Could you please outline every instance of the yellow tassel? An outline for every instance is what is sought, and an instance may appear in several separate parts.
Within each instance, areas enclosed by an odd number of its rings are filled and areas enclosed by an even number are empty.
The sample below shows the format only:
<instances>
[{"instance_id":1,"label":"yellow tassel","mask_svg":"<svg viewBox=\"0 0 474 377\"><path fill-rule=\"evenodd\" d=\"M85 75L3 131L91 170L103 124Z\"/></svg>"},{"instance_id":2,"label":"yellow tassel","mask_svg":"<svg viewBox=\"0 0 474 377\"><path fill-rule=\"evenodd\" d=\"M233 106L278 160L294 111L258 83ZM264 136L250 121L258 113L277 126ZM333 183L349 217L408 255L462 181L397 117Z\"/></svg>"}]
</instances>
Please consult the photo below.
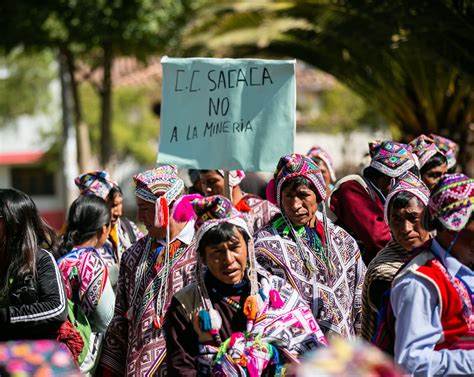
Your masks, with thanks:
<instances>
[{"instance_id":1,"label":"yellow tassel","mask_svg":"<svg viewBox=\"0 0 474 377\"><path fill-rule=\"evenodd\" d=\"M258 302L255 296L251 295L252 296L247 297L246 302L245 300L243 311L247 318L251 320L255 320L257 317L258 306Z\"/></svg>"}]
</instances>

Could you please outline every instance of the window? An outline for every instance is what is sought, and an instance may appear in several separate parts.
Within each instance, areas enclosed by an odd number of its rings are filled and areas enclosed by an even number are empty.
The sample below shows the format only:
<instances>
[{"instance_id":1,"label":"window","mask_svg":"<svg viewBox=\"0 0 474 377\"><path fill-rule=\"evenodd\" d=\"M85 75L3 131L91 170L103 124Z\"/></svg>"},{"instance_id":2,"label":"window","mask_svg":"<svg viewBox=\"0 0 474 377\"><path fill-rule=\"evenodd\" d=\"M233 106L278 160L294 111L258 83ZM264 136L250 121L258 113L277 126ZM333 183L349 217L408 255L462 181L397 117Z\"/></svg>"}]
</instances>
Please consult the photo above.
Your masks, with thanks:
<instances>
[{"instance_id":1,"label":"window","mask_svg":"<svg viewBox=\"0 0 474 377\"><path fill-rule=\"evenodd\" d=\"M13 187L26 193L31 196L34 195L55 195L55 178L54 173L51 172L42 167L15 167L11 169L11 181Z\"/></svg>"}]
</instances>

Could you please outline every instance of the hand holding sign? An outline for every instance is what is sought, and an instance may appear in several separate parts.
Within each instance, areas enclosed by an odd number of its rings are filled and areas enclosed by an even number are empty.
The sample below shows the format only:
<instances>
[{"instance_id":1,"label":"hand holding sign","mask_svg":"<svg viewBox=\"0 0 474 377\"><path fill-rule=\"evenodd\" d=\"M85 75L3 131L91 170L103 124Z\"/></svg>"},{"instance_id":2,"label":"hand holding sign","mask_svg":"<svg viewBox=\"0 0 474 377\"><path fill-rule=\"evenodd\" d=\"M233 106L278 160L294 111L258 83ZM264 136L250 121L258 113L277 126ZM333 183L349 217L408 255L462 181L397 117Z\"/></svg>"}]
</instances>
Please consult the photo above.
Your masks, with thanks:
<instances>
[{"instance_id":1,"label":"hand holding sign","mask_svg":"<svg viewBox=\"0 0 474 377\"><path fill-rule=\"evenodd\" d=\"M279 61L248 59L177 59L164 57L162 61L163 69L163 88L159 162L174 164L186 168L209 169L239 169L255 171L272 171L280 156L293 151L295 120L295 92L294 61Z\"/></svg>"}]
</instances>

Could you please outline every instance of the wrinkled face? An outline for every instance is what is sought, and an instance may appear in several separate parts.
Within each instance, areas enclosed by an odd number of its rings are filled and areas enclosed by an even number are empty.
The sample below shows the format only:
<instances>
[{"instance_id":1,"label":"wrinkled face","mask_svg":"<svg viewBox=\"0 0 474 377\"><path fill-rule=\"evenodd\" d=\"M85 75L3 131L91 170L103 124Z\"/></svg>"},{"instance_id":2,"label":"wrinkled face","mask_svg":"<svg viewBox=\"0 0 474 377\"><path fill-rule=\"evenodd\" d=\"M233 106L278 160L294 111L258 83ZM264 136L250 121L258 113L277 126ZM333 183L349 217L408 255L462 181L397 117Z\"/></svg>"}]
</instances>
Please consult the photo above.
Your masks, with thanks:
<instances>
[{"instance_id":1,"label":"wrinkled face","mask_svg":"<svg viewBox=\"0 0 474 377\"><path fill-rule=\"evenodd\" d=\"M392 208L390 212L389 221L389 227L395 240L398 241L405 250L410 251L417 247L419 247L427 241L429 237L429 232L422 227L421 222L422 213L424 208L422 204L415 198L412 198L408 203L408 204L405 208L397 209Z\"/></svg>"},{"instance_id":2,"label":"wrinkled face","mask_svg":"<svg viewBox=\"0 0 474 377\"><path fill-rule=\"evenodd\" d=\"M298 226L308 224L315 217L318 205L316 194L306 185L302 185L295 188L290 187L292 186L286 186L282 191L281 205L283 212L288 218L292 224Z\"/></svg>"},{"instance_id":3,"label":"wrinkled face","mask_svg":"<svg viewBox=\"0 0 474 377\"><path fill-rule=\"evenodd\" d=\"M207 266L214 277L226 284L236 284L242 281L245 275L245 271L247 263L247 245L240 231L234 229L234 236L229 240L216 245L205 246L202 262Z\"/></svg>"},{"instance_id":4,"label":"wrinkled face","mask_svg":"<svg viewBox=\"0 0 474 377\"><path fill-rule=\"evenodd\" d=\"M221 195L225 195L224 179L219 173L214 170L210 170L204 173L200 173L201 185L205 196Z\"/></svg>"},{"instance_id":5,"label":"wrinkled face","mask_svg":"<svg viewBox=\"0 0 474 377\"><path fill-rule=\"evenodd\" d=\"M166 237L166 227L159 227L155 226L155 204L141 199L137 197L136 200L138 209L137 214L137 220L144 224L150 236L156 239L162 239ZM160 196L164 194L164 192L157 195Z\"/></svg>"},{"instance_id":6,"label":"wrinkled face","mask_svg":"<svg viewBox=\"0 0 474 377\"><path fill-rule=\"evenodd\" d=\"M446 174L447 170L447 164L444 164L437 166L430 169L422 174L421 178L426 185L429 189L431 191L436 185L440 180L443 175Z\"/></svg>"},{"instance_id":7,"label":"wrinkled face","mask_svg":"<svg viewBox=\"0 0 474 377\"><path fill-rule=\"evenodd\" d=\"M123 200L122 195L119 194L121 193L116 193L112 199L108 201L111 211L111 222L113 227L117 222L120 216L122 216L123 212Z\"/></svg>"}]
</instances>

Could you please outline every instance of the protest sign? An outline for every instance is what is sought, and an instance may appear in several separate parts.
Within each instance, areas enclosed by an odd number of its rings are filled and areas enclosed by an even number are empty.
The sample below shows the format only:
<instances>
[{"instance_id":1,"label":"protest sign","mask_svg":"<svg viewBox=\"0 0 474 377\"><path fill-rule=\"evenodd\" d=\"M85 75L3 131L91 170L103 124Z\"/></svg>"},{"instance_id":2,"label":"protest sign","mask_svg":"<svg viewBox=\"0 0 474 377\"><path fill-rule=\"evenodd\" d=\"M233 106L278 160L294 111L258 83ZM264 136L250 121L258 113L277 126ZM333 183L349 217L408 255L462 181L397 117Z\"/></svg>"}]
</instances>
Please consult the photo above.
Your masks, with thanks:
<instances>
[{"instance_id":1,"label":"protest sign","mask_svg":"<svg viewBox=\"0 0 474 377\"><path fill-rule=\"evenodd\" d=\"M162 61L163 73L163 88L161 110L160 141L158 163L175 164L182 168L264 171L273 171L279 158L285 154L293 152L294 144L296 97L295 78L295 61L285 61L250 59L172 58L164 57Z\"/></svg>"}]
</instances>

